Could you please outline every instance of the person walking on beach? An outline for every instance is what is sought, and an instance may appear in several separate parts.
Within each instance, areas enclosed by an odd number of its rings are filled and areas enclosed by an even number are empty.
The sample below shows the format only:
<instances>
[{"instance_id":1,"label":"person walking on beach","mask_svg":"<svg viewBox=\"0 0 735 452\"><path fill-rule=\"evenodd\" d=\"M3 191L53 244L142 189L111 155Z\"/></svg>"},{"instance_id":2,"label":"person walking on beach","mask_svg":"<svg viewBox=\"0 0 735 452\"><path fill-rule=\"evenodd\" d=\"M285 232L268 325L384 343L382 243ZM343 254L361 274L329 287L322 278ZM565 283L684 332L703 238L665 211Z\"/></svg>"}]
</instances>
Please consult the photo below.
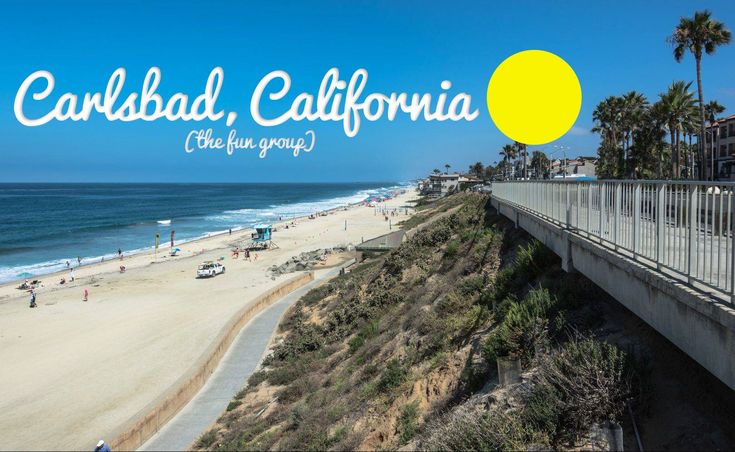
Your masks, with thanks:
<instances>
[{"instance_id":1,"label":"person walking on beach","mask_svg":"<svg viewBox=\"0 0 735 452\"><path fill-rule=\"evenodd\" d=\"M34 308L37 307L36 300L36 294L34 290L31 290L30 301L30 308Z\"/></svg>"},{"instance_id":2,"label":"person walking on beach","mask_svg":"<svg viewBox=\"0 0 735 452\"><path fill-rule=\"evenodd\" d=\"M66 267L67 269L70 268L70 263L67 259L66 263Z\"/></svg>"},{"instance_id":3,"label":"person walking on beach","mask_svg":"<svg viewBox=\"0 0 735 452\"><path fill-rule=\"evenodd\" d=\"M83 293L83 301L86 302L88 301L88 289L86 288L84 288Z\"/></svg>"},{"instance_id":4,"label":"person walking on beach","mask_svg":"<svg viewBox=\"0 0 735 452\"><path fill-rule=\"evenodd\" d=\"M111 452L111 450L104 440L99 440L96 447L95 448L95 452Z\"/></svg>"},{"instance_id":5,"label":"person walking on beach","mask_svg":"<svg viewBox=\"0 0 735 452\"><path fill-rule=\"evenodd\" d=\"M121 249L119 248L118 247L118 251L117 251L119 259L120 260L122 261L123 259L123 254Z\"/></svg>"},{"instance_id":6,"label":"person walking on beach","mask_svg":"<svg viewBox=\"0 0 735 452\"><path fill-rule=\"evenodd\" d=\"M82 260L80 256L77 257L78 266L82 265L81 264L81 260Z\"/></svg>"},{"instance_id":7,"label":"person walking on beach","mask_svg":"<svg viewBox=\"0 0 735 452\"><path fill-rule=\"evenodd\" d=\"M69 272L69 276L70 282L73 282L75 279L74 275L74 271L72 267Z\"/></svg>"},{"instance_id":8,"label":"person walking on beach","mask_svg":"<svg viewBox=\"0 0 735 452\"><path fill-rule=\"evenodd\" d=\"M246 249L244 255L244 259L248 259L246 260L251 261L250 250L248 249Z\"/></svg>"},{"instance_id":9,"label":"person walking on beach","mask_svg":"<svg viewBox=\"0 0 735 452\"><path fill-rule=\"evenodd\" d=\"M229 235L232 235L232 230L230 227L229 231Z\"/></svg>"}]
</instances>

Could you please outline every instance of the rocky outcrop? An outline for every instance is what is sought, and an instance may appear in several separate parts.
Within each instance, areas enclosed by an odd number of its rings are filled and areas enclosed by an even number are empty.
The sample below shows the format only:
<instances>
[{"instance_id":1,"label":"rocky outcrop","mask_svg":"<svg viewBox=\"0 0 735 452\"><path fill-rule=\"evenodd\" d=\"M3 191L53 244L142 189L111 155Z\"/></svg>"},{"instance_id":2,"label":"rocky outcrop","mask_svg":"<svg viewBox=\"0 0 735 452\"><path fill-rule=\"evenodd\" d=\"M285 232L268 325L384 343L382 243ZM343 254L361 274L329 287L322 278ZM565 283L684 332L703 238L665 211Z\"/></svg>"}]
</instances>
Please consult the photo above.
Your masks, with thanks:
<instances>
[{"instance_id":1,"label":"rocky outcrop","mask_svg":"<svg viewBox=\"0 0 735 452\"><path fill-rule=\"evenodd\" d=\"M275 265L271 266L268 270L271 276L275 277L299 271L303 271L312 269L317 264L326 260L328 255L332 253L333 249L318 249L316 250L302 253L297 256L293 256L283 264L277 266Z\"/></svg>"}]
</instances>

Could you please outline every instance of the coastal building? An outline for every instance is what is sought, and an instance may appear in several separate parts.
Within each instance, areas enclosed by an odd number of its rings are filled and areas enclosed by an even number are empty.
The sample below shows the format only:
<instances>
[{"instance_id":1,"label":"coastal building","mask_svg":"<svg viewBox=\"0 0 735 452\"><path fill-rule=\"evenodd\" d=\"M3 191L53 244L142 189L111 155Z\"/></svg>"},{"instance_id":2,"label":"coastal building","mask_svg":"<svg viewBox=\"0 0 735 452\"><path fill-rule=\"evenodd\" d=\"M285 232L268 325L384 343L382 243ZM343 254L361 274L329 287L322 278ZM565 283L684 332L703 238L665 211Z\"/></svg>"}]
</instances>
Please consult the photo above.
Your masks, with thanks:
<instances>
[{"instance_id":1,"label":"coastal building","mask_svg":"<svg viewBox=\"0 0 735 452\"><path fill-rule=\"evenodd\" d=\"M571 177L585 177L596 178L596 171L597 157L581 156L575 158L566 160L560 159L553 160L551 163L551 169L550 173L552 178Z\"/></svg>"},{"instance_id":2,"label":"coastal building","mask_svg":"<svg viewBox=\"0 0 735 452\"><path fill-rule=\"evenodd\" d=\"M419 188L420 194L431 197L442 197L459 190L460 176L458 173L448 174L439 174L430 174L427 179L420 182Z\"/></svg>"},{"instance_id":3,"label":"coastal building","mask_svg":"<svg viewBox=\"0 0 735 452\"><path fill-rule=\"evenodd\" d=\"M478 184L481 184L485 181L471 175L463 174L458 177L459 188L463 190Z\"/></svg>"},{"instance_id":4,"label":"coastal building","mask_svg":"<svg viewBox=\"0 0 735 452\"><path fill-rule=\"evenodd\" d=\"M714 162L716 171L717 179L722 180L735 180L735 172L733 167L735 166L735 114L716 121L705 128L705 148L707 175L711 174L712 157L714 154Z\"/></svg>"}]
</instances>

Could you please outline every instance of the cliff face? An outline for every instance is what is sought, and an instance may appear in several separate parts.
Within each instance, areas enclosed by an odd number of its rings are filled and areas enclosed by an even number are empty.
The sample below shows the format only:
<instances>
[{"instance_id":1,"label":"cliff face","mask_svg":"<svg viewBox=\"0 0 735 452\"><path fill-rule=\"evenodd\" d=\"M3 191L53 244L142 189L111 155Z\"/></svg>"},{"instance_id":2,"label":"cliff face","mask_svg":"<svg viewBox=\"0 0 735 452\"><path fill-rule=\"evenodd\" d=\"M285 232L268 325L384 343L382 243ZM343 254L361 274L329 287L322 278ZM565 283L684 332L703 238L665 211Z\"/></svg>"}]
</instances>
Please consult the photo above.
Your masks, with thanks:
<instances>
[{"instance_id":1,"label":"cliff face","mask_svg":"<svg viewBox=\"0 0 735 452\"><path fill-rule=\"evenodd\" d=\"M275 345L260 371L254 374L215 427L200 438L197 448L253 450L444 449L518 449L532 445L555 448L591 447L588 434L599 426L621 423L630 432L630 411L637 414L652 406L646 396L647 381L637 354L609 343L609 329L599 304L605 294L582 277L561 272L557 257L489 210L487 196L460 193L427 207L410 221L411 237L393 252L369 258L351 272L308 292L284 317ZM498 388L497 359L520 362L523 369L522 381L509 387ZM626 443L632 445L632 433L626 433Z\"/></svg>"},{"instance_id":2,"label":"cliff face","mask_svg":"<svg viewBox=\"0 0 735 452\"><path fill-rule=\"evenodd\" d=\"M503 234L488 225L485 207L488 199L479 195L457 197L425 210L415 223L426 223L395 251L369 259L351 272L320 287L305 296L290 310L280 328L280 335L262 370L254 375L230 410L200 445L215 448L338 449L398 447L412 439L425 418L470 390L475 381L475 362L483 366L478 332L492 324L491 310L478 304L479 290L498 269Z\"/></svg>"}]
</instances>

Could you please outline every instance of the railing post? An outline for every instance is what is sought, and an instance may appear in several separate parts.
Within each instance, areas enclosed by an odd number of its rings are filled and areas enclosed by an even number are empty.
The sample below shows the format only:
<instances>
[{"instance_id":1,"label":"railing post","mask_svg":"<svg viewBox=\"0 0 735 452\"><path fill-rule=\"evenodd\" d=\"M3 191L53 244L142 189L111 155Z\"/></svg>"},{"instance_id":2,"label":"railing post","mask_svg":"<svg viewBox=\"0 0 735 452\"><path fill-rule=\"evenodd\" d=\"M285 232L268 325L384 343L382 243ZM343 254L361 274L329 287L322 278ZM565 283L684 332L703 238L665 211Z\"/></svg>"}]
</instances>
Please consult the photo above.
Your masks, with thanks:
<instances>
[{"instance_id":1,"label":"railing post","mask_svg":"<svg viewBox=\"0 0 735 452\"><path fill-rule=\"evenodd\" d=\"M730 224L730 230L729 232L731 240L731 253L730 278L730 302L735 305L735 234L735 194L733 194L731 187L730 194L730 198L731 204L730 213L731 217Z\"/></svg>"},{"instance_id":2,"label":"railing post","mask_svg":"<svg viewBox=\"0 0 735 452\"><path fill-rule=\"evenodd\" d=\"M586 227L587 237L590 237L591 231L592 230L591 225L592 198L592 183L588 183L587 190L587 220Z\"/></svg>"},{"instance_id":3,"label":"railing post","mask_svg":"<svg viewBox=\"0 0 735 452\"><path fill-rule=\"evenodd\" d=\"M580 230L580 223L581 201L581 184L577 183L576 186L576 229L578 233Z\"/></svg>"},{"instance_id":4,"label":"railing post","mask_svg":"<svg viewBox=\"0 0 735 452\"><path fill-rule=\"evenodd\" d=\"M605 213L605 209L607 202L607 184L602 182L599 186L599 208L600 206L599 215L599 237L602 244L604 233L603 220Z\"/></svg>"},{"instance_id":5,"label":"railing post","mask_svg":"<svg viewBox=\"0 0 735 452\"><path fill-rule=\"evenodd\" d=\"M664 236L665 232L665 221L666 215L665 198L666 184L660 184L657 191L656 214L656 261L657 269L661 270L661 263L664 257L664 250L665 240Z\"/></svg>"},{"instance_id":6,"label":"railing post","mask_svg":"<svg viewBox=\"0 0 735 452\"><path fill-rule=\"evenodd\" d=\"M697 216L698 186L694 185L690 185L689 188L690 195L689 204L689 217L688 232L689 236L687 252L687 279L689 284L692 284L693 280L693 273L695 245L695 242L697 238L696 224Z\"/></svg>"},{"instance_id":7,"label":"railing post","mask_svg":"<svg viewBox=\"0 0 735 452\"><path fill-rule=\"evenodd\" d=\"M566 203L566 215L567 229L571 228L572 222L572 204L570 199L569 198L569 184L564 184L564 191L566 191L567 198Z\"/></svg>"},{"instance_id":8,"label":"railing post","mask_svg":"<svg viewBox=\"0 0 735 452\"><path fill-rule=\"evenodd\" d=\"M638 249L638 245L640 241L640 222L641 200L641 183L635 183L633 206L634 210L633 215L633 229L632 233L633 237L633 257L635 260L637 253Z\"/></svg>"},{"instance_id":9,"label":"railing post","mask_svg":"<svg viewBox=\"0 0 735 452\"><path fill-rule=\"evenodd\" d=\"M615 192L614 219L614 248L616 252L618 249L618 244L620 223L621 209L622 187L622 183L616 181Z\"/></svg>"}]
</instances>

